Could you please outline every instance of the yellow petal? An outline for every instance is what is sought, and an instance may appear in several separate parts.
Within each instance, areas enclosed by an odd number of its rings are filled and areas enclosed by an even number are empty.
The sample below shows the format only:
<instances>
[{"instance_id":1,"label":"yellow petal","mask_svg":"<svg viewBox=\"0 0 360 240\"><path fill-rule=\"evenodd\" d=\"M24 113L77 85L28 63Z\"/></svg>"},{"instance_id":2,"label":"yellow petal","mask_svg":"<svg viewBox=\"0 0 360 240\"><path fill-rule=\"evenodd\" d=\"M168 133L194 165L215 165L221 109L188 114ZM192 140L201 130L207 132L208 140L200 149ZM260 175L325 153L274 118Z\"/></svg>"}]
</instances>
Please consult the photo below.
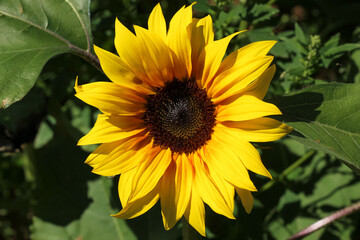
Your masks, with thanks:
<instances>
[{"instance_id":1,"label":"yellow petal","mask_svg":"<svg viewBox=\"0 0 360 240\"><path fill-rule=\"evenodd\" d=\"M195 79L200 80L200 85L206 88L210 85L212 80L220 65L229 43L232 38L237 35L243 31L235 33L222 39L212 42L205 46L205 47L201 53L198 60L196 69L198 74Z\"/></svg>"},{"instance_id":2,"label":"yellow petal","mask_svg":"<svg viewBox=\"0 0 360 240\"><path fill-rule=\"evenodd\" d=\"M151 151L152 144L148 138L135 138L136 140L132 139L122 144L117 147L109 154L97 154L98 152L95 153L96 155L91 159L90 159L94 153L91 154L87 160L89 165L93 167L92 172L104 176L112 176L124 173L136 167L140 164L144 162L147 158ZM99 148L104 145L103 143Z\"/></svg>"},{"instance_id":3,"label":"yellow petal","mask_svg":"<svg viewBox=\"0 0 360 240\"><path fill-rule=\"evenodd\" d=\"M112 113L120 115L132 116L137 115L144 112L145 106L142 102L146 102L144 99L116 84L109 82L96 82L94 83L86 84L75 87L78 92L74 95L88 104L93 106L99 109L108 115Z\"/></svg>"},{"instance_id":4,"label":"yellow petal","mask_svg":"<svg viewBox=\"0 0 360 240\"><path fill-rule=\"evenodd\" d=\"M262 118L254 119L246 121L223 122L222 125L232 128L236 128L236 129L242 137L248 141L253 142L266 142L273 141L277 140L281 138L292 131L292 128L281 122L271 118L264 117Z\"/></svg>"},{"instance_id":5,"label":"yellow petal","mask_svg":"<svg viewBox=\"0 0 360 240\"><path fill-rule=\"evenodd\" d=\"M149 86L140 80L135 74L121 59L121 58L109 52L94 45L94 50L99 59L102 69L111 81L125 88L129 88L144 95L148 95L154 93Z\"/></svg>"},{"instance_id":6,"label":"yellow petal","mask_svg":"<svg viewBox=\"0 0 360 240\"><path fill-rule=\"evenodd\" d=\"M270 174L263 164L262 164L260 156L257 150L247 141L243 138L241 132L234 129L229 128L221 126L222 125L217 125L214 130L214 136L222 141L224 146L228 146L231 150L241 161L245 167L251 171L256 173L267 177L272 178ZM245 189L254 191L254 189L245 188Z\"/></svg>"},{"instance_id":7,"label":"yellow petal","mask_svg":"<svg viewBox=\"0 0 360 240\"><path fill-rule=\"evenodd\" d=\"M205 236L205 210L203 201L193 185L192 188L191 193L191 197L188 205L185 211L184 216L191 226L195 229L203 236Z\"/></svg>"},{"instance_id":8,"label":"yellow petal","mask_svg":"<svg viewBox=\"0 0 360 240\"><path fill-rule=\"evenodd\" d=\"M168 230L172 228L176 223L183 215L189 203L193 180L193 168L186 155L184 154L180 154L176 161L172 161L161 180L161 186L160 195L162 214L165 229Z\"/></svg>"},{"instance_id":9,"label":"yellow petal","mask_svg":"<svg viewBox=\"0 0 360 240\"><path fill-rule=\"evenodd\" d=\"M152 153L150 153L147 160L139 166L136 176L134 177L134 181L132 187L132 196L130 197L130 201L135 201L143 197L151 191L157 184L163 175L165 171L169 165L171 161L171 149L161 149L157 147L154 148Z\"/></svg>"},{"instance_id":10,"label":"yellow petal","mask_svg":"<svg viewBox=\"0 0 360 240\"><path fill-rule=\"evenodd\" d=\"M265 116L274 115L282 115L281 111L273 104L264 102L253 96L247 95L243 95L231 103L226 105L221 105L217 107L217 113L216 118L219 122L230 121L243 121L258 118Z\"/></svg>"},{"instance_id":11,"label":"yellow petal","mask_svg":"<svg viewBox=\"0 0 360 240\"><path fill-rule=\"evenodd\" d=\"M246 88L244 88L242 92L246 94L247 95L251 95L257 97L257 98L262 100L265 96L268 90L271 81L276 71L276 69L275 65L272 65L257 79L253 82L249 84Z\"/></svg>"},{"instance_id":12,"label":"yellow petal","mask_svg":"<svg viewBox=\"0 0 360 240\"><path fill-rule=\"evenodd\" d=\"M220 128L215 128L214 133L211 140L204 149L204 161L206 162L210 169L214 169L217 173L234 186L254 191L257 191L253 183L250 178L247 170L243 163L239 158L234 152L231 147L226 144L222 141L223 133ZM248 149L242 149L242 151L246 151Z\"/></svg>"},{"instance_id":13,"label":"yellow petal","mask_svg":"<svg viewBox=\"0 0 360 240\"><path fill-rule=\"evenodd\" d=\"M265 56L277 41L261 41L253 43L247 45L232 53L224 59L220 66L213 83L209 90L209 94L213 99L214 103L217 103L233 95L243 91L243 89L262 74L272 61L272 56ZM263 67L261 64L263 60Z\"/></svg>"},{"instance_id":14,"label":"yellow petal","mask_svg":"<svg viewBox=\"0 0 360 240\"><path fill-rule=\"evenodd\" d=\"M204 161L196 154L194 154L194 166L196 170L194 180L194 185L196 190L199 194L204 202L209 205L212 210L217 213L225 216L231 219L236 219L233 215L233 208L231 208L234 196L230 197L229 192L228 186L230 185L229 183L227 187L222 181L215 182L212 178L208 167ZM212 174L217 177L216 173L213 172ZM233 191L235 189L232 187Z\"/></svg>"},{"instance_id":15,"label":"yellow petal","mask_svg":"<svg viewBox=\"0 0 360 240\"><path fill-rule=\"evenodd\" d=\"M145 130L146 125L145 125L144 121L138 118L134 117L125 117L121 116L115 117L110 117L104 114L99 114L96 122L94 126L88 134L83 137L79 140L78 145L84 145L104 143L112 142L120 140L129 137L133 136Z\"/></svg>"},{"instance_id":16,"label":"yellow petal","mask_svg":"<svg viewBox=\"0 0 360 240\"><path fill-rule=\"evenodd\" d=\"M116 217L124 219L129 219L134 218L141 215L146 212L155 205L159 198L159 184L153 188L150 192L143 197L134 201L126 203L128 204L118 213L111 216Z\"/></svg>"},{"instance_id":17,"label":"yellow petal","mask_svg":"<svg viewBox=\"0 0 360 240\"><path fill-rule=\"evenodd\" d=\"M174 69L171 57L171 53L169 48L161 38L152 32L143 28L136 26L134 26L136 34L140 43L140 47L141 57L143 61L144 68L152 82L152 87L158 87L163 86L164 82L174 79Z\"/></svg>"},{"instance_id":18,"label":"yellow petal","mask_svg":"<svg viewBox=\"0 0 360 240\"><path fill-rule=\"evenodd\" d=\"M101 93L102 88L103 89L110 88L109 93L121 95L117 97L121 98L124 101L131 102L135 102L146 103L145 96L140 94L137 92L131 89L125 88L124 87L119 85L120 84L114 84L110 82L96 82L82 85L78 85L76 81L76 87L75 85L76 93L79 94L84 94L88 93L90 94ZM121 91L121 94L119 94L119 91Z\"/></svg>"},{"instance_id":19,"label":"yellow petal","mask_svg":"<svg viewBox=\"0 0 360 240\"><path fill-rule=\"evenodd\" d=\"M226 102L230 102L238 98L242 95L251 95L261 100L265 97L266 94L271 81L275 73L276 68L274 64L268 68L255 80L251 82L252 77L250 78L248 77L242 81L237 82L228 90L216 98L213 98L212 101L216 104L226 104ZM263 70L261 68L259 72L260 74ZM262 66L263 68L267 66Z\"/></svg>"},{"instance_id":20,"label":"yellow petal","mask_svg":"<svg viewBox=\"0 0 360 240\"><path fill-rule=\"evenodd\" d=\"M217 74L220 74L226 71L235 65L241 66L241 65L245 66L254 59L255 59L266 56L270 49L275 45L276 41L259 41L257 42L251 43L233 52L228 56L224 59L220 66Z\"/></svg>"},{"instance_id":21,"label":"yellow petal","mask_svg":"<svg viewBox=\"0 0 360 240\"><path fill-rule=\"evenodd\" d=\"M254 59L245 65L235 65L222 73L216 76L213 82L208 91L209 96L212 98L214 103L216 104L225 99L241 91L260 76L264 73L273 60L273 56L267 56Z\"/></svg>"},{"instance_id":22,"label":"yellow petal","mask_svg":"<svg viewBox=\"0 0 360 240\"><path fill-rule=\"evenodd\" d=\"M194 18L191 25L192 27L191 39L192 57L192 65L193 69L192 71L193 77L197 76L196 75L196 67L199 55L201 53L205 46L212 42L213 42L214 38L213 25L212 20L210 15L207 16L201 19L196 19Z\"/></svg>"},{"instance_id":23,"label":"yellow petal","mask_svg":"<svg viewBox=\"0 0 360 240\"><path fill-rule=\"evenodd\" d=\"M191 44L190 39L188 26L192 23L192 5L186 7L182 7L173 17L170 22L169 26L169 30L167 36L167 43L168 45L179 59L178 65L176 65L177 71L177 78L181 80L184 79L189 78L192 70L191 59Z\"/></svg>"},{"instance_id":24,"label":"yellow petal","mask_svg":"<svg viewBox=\"0 0 360 240\"><path fill-rule=\"evenodd\" d=\"M127 205L129 199L131 194L131 187L128 187L132 185L133 179L136 173L137 169L135 168L134 168L121 174L119 179L118 186L118 192L119 198L123 208Z\"/></svg>"},{"instance_id":25,"label":"yellow petal","mask_svg":"<svg viewBox=\"0 0 360 240\"><path fill-rule=\"evenodd\" d=\"M250 213L253 207L253 197L250 191L243 189L239 188L235 188L237 193L239 196L241 200L243 206L245 210L248 214Z\"/></svg>"},{"instance_id":26,"label":"yellow petal","mask_svg":"<svg viewBox=\"0 0 360 240\"><path fill-rule=\"evenodd\" d=\"M102 165L106 163L108 161L112 161L111 158L115 159L120 155L132 148L138 149L137 147L141 148L142 147L141 143L148 144L151 140L151 138L142 134L138 134L138 135L123 139L113 142L107 143L103 143L89 155L85 162L86 163L93 167L98 165Z\"/></svg>"},{"instance_id":27,"label":"yellow petal","mask_svg":"<svg viewBox=\"0 0 360 240\"><path fill-rule=\"evenodd\" d=\"M235 193L234 186L230 183L214 169L208 166L209 171L209 175L213 182L217 187L217 188L221 190L222 194L229 209L233 212L234 210L234 197ZM202 157L204 157L204 155L202 152Z\"/></svg>"},{"instance_id":28,"label":"yellow petal","mask_svg":"<svg viewBox=\"0 0 360 240\"><path fill-rule=\"evenodd\" d=\"M133 33L129 30L116 18L115 25L115 38L114 43L117 51L121 59L136 75L138 77L142 80L148 83L150 82L146 73L143 66L141 58L140 47L141 47L137 38Z\"/></svg>"},{"instance_id":29,"label":"yellow petal","mask_svg":"<svg viewBox=\"0 0 360 240\"><path fill-rule=\"evenodd\" d=\"M163 14L160 3L158 3L154 8L151 13L148 20L148 30L154 33L158 36L165 42L166 42L166 22L164 17Z\"/></svg>"}]
</instances>

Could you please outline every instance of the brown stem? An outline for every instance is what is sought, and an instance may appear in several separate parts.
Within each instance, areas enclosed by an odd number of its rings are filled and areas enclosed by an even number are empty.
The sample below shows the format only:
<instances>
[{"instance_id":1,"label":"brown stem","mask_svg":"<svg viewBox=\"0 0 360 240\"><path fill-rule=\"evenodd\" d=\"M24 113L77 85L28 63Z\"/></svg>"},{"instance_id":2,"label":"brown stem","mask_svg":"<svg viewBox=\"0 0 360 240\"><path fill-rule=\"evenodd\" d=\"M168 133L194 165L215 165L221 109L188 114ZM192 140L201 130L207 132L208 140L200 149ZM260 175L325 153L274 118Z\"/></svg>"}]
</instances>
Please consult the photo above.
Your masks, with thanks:
<instances>
[{"instance_id":1,"label":"brown stem","mask_svg":"<svg viewBox=\"0 0 360 240\"><path fill-rule=\"evenodd\" d=\"M73 53L81 57L91 64L98 70L103 73L98 57L90 52L90 50L84 50L73 45L70 46L70 47Z\"/></svg>"},{"instance_id":2,"label":"brown stem","mask_svg":"<svg viewBox=\"0 0 360 240\"><path fill-rule=\"evenodd\" d=\"M304 237L317 230L325 226L342 217L352 213L358 210L360 210L360 202L358 202L348 207L342 209L318 221L299 232L289 238L288 240L292 240Z\"/></svg>"}]
</instances>

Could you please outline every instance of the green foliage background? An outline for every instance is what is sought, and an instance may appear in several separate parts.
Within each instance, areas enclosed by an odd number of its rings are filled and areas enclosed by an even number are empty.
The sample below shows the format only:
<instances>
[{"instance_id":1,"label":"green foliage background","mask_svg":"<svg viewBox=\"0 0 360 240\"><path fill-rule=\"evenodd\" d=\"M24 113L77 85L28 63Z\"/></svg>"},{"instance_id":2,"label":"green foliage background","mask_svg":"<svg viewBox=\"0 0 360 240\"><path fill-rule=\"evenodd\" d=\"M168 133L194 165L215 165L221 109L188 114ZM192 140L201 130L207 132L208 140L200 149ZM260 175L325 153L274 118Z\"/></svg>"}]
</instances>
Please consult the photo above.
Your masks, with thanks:
<instances>
[{"instance_id":1,"label":"green foliage background","mask_svg":"<svg viewBox=\"0 0 360 240\"><path fill-rule=\"evenodd\" d=\"M85 60L91 61L92 42L105 49L115 52L113 43L115 16L131 29L133 24L146 27L148 15L157 2L135 0L91 1L89 10L89 1L60 0L24 1L2 0L0 4L0 99L1 103L0 116L0 239L34 239L38 240L61 239L182 239L181 222L170 231L165 231L162 226L160 209L158 205L142 216L132 220L120 220L109 216L122 208L117 195L117 177L111 178L100 177L91 173L91 168L83 163L93 147L76 147L76 141L93 127L97 111L74 97L73 87L76 76L84 83L107 80L105 76ZM279 41L270 53L275 56L277 71L266 99L273 102L284 112L283 120L296 130L288 137L273 143L256 144L262 154L263 162L275 178L272 182L253 174L251 176L259 190L255 195L254 211L247 216L238 199L235 215L238 220L229 220L206 209L207 235L208 239L285 239L318 220L336 211L360 200L360 183L358 174L360 166L360 19L358 15L360 4L357 0L342 1L338 0L295 1L279 0L260 1L242 0L234 1L199 0L194 7L196 18L209 14L213 17L216 40L239 30L248 29L247 33L241 35L230 43L228 53L250 42L273 39ZM356 213L345 217L310 235L304 239L360 239L360 215ZM168 21L179 8L190 2L184 1L161 1L165 17ZM19 21L19 16L27 21Z\"/></svg>"}]
</instances>

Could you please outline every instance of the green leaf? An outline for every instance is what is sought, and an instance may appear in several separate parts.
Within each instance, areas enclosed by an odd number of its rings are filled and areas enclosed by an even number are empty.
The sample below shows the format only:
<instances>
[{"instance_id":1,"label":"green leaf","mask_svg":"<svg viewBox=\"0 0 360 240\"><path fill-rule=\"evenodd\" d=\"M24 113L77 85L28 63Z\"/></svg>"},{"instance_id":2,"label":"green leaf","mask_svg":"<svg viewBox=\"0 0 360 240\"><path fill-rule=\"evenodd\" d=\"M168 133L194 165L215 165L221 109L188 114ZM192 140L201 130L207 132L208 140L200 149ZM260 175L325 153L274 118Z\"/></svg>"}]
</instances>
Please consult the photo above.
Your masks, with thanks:
<instances>
[{"instance_id":1,"label":"green leaf","mask_svg":"<svg viewBox=\"0 0 360 240\"><path fill-rule=\"evenodd\" d=\"M352 84L333 83L329 84L316 85L281 97L273 102L279 107L283 114L283 120L295 129L290 136L296 140L313 148L324 151L335 156L343 161L347 165L357 172L360 172L360 161L359 157L360 153L360 84Z\"/></svg>"},{"instance_id":2,"label":"green leaf","mask_svg":"<svg viewBox=\"0 0 360 240\"><path fill-rule=\"evenodd\" d=\"M297 40L301 43L305 45L309 44L309 38L307 37L302 29L298 23L295 23L295 36Z\"/></svg>"},{"instance_id":3,"label":"green leaf","mask_svg":"<svg viewBox=\"0 0 360 240\"><path fill-rule=\"evenodd\" d=\"M285 48L290 52L294 52L297 56L297 58L300 58L302 54L303 55L307 55L308 51L306 50L302 44L295 39L285 38L283 38L281 39L284 44Z\"/></svg>"},{"instance_id":4,"label":"green leaf","mask_svg":"<svg viewBox=\"0 0 360 240\"><path fill-rule=\"evenodd\" d=\"M260 4L256 3L252 9L250 11L251 14L253 15L254 19L252 22L254 24L270 19L271 17L279 12L279 10L269 5L265 4Z\"/></svg>"},{"instance_id":5,"label":"green leaf","mask_svg":"<svg viewBox=\"0 0 360 240\"><path fill-rule=\"evenodd\" d=\"M320 54L323 55L328 51L336 47L338 44L340 40L340 33L338 33L336 34L329 39L319 51Z\"/></svg>"},{"instance_id":6,"label":"green leaf","mask_svg":"<svg viewBox=\"0 0 360 240\"><path fill-rule=\"evenodd\" d=\"M330 49L327 51L325 53L326 56L336 55L336 54L344 52L352 51L356 49L360 48L360 44L356 43L346 43Z\"/></svg>"},{"instance_id":7,"label":"green leaf","mask_svg":"<svg viewBox=\"0 0 360 240\"><path fill-rule=\"evenodd\" d=\"M38 132L34 140L34 141L33 145L35 149L38 149L42 147L48 143L52 138L54 134L52 128L56 121L51 115L48 115L40 124Z\"/></svg>"},{"instance_id":8,"label":"green leaf","mask_svg":"<svg viewBox=\"0 0 360 240\"><path fill-rule=\"evenodd\" d=\"M261 28L255 29L251 31L246 32L246 33L249 38L250 42L260 41L265 40L278 40L277 36L274 34L271 27L263 27L265 28Z\"/></svg>"},{"instance_id":9,"label":"green leaf","mask_svg":"<svg viewBox=\"0 0 360 240\"><path fill-rule=\"evenodd\" d=\"M30 0L2 0L0 3L0 27L1 31L0 38L0 108L5 108L24 97L27 92L31 89L45 64L49 59L59 54L69 52L89 52L92 47L89 12L90 0L40 0L36 1Z\"/></svg>"},{"instance_id":10,"label":"green leaf","mask_svg":"<svg viewBox=\"0 0 360 240\"><path fill-rule=\"evenodd\" d=\"M210 8L209 4L207 0L200 0L194 1L196 0L190 0L192 1L188 1L192 3L195 2L197 3L192 7L195 9L200 12L205 13L209 13L210 9Z\"/></svg>"}]
</instances>

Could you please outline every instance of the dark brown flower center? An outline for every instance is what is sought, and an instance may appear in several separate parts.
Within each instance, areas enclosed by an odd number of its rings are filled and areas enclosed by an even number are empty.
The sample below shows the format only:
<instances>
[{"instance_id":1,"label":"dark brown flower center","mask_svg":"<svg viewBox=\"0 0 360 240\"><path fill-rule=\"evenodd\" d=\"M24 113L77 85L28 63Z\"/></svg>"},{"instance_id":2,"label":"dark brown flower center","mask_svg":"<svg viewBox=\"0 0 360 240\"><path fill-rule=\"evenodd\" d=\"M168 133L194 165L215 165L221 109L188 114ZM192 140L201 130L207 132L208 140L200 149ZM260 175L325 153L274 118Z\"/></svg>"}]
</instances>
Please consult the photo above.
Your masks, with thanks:
<instances>
[{"instance_id":1,"label":"dark brown flower center","mask_svg":"<svg viewBox=\"0 0 360 240\"><path fill-rule=\"evenodd\" d=\"M149 130L149 134L154 138L154 144L166 148L170 148L172 152L183 153L191 153L204 145L211 137L215 123L215 118L214 114L215 108L211 100L208 98L205 90L199 88L194 80L180 81L176 79L171 82L166 83L165 86L156 90L156 94L148 96L144 118Z\"/></svg>"}]
</instances>

